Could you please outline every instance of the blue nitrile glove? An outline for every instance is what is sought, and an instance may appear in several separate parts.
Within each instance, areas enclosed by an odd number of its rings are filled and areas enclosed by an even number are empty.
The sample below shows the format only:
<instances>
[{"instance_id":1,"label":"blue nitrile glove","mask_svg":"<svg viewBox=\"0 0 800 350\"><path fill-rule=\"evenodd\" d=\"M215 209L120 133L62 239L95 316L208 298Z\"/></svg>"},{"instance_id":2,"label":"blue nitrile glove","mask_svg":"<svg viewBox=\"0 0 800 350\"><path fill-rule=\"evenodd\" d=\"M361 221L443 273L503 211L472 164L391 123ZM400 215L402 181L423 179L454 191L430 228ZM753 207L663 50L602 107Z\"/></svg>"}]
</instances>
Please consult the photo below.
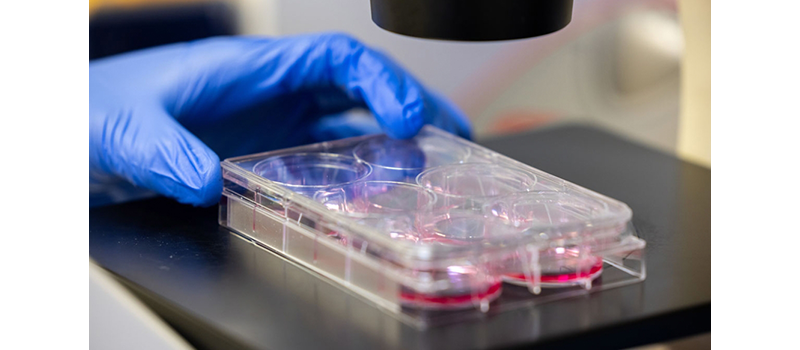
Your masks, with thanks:
<instances>
[{"instance_id":1,"label":"blue nitrile glove","mask_svg":"<svg viewBox=\"0 0 800 350\"><path fill-rule=\"evenodd\" d=\"M469 123L456 107L426 89L413 77L385 56L342 33L278 38L254 38L244 37L216 38L155 48L90 62L90 184L122 178L136 185L193 205L211 205L218 201L222 188L220 158L285 147L326 139L339 138L383 131L395 138L413 137L426 122L467 138L471 135ZM371 111L380 127L336 115L358 106Z\"/></svg>"}]
</instances>

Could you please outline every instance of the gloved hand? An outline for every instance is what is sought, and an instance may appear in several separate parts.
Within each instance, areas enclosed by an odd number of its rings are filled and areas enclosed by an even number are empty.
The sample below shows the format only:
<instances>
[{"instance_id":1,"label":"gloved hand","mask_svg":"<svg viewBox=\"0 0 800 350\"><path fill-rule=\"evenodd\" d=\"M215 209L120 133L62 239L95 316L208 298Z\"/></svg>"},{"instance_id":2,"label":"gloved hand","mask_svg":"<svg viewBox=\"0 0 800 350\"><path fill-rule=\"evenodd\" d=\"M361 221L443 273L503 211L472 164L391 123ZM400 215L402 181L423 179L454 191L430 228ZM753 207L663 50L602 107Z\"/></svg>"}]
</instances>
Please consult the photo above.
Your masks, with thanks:
<instances>
[{"instance_id":1,"label":"gloved hand","mask_svg":"<svg viewBox=\"0 0 800 350\"><path fill-rule=\"evenodd\" d=\"M292 146L326 139L346 137L382 131L395 138L413 137L426 122L466 138L470 137L470 124L454 106L426 89L415 79L385 56L342 34L324 34L281 38L251 38L245 37L215 38L145 50L91 62L90 68L90 183L122 178L138 186L150 189L184 203L206 206L218 202L222 189L220 158ZM370 109L380 127L335 115L357 107Z\"/></svg>"}]
</instances>

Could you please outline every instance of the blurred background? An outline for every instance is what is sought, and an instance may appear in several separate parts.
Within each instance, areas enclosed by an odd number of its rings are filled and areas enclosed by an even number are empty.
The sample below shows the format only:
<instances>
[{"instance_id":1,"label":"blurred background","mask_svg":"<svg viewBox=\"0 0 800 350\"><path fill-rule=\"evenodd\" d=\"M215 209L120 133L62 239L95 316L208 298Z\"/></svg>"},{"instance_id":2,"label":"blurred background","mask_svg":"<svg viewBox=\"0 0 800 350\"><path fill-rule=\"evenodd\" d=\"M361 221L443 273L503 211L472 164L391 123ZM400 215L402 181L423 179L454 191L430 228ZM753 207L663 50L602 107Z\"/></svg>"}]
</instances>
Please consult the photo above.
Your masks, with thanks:
<instances>
[{"instance_id":1,"label":"blurred background","mask_svg":"<svg viewBox=\"0 0 800 350\"><path fill-rule=\"evenodd\" d=\"M90 0L90 60L137 49L213 36L238 34L275 36L335 30L349 33L370 45L386 52L428 86L448 96L465 111L474 124L476 139L481 139L568 123L586 123L602 128L631 140L703 165L710 167L710 0L575 0L572 23L559 32L531 39L482 43L449 42L406 37L381 30L371 20L368 0Z\"/></svg>"}]
</instances>

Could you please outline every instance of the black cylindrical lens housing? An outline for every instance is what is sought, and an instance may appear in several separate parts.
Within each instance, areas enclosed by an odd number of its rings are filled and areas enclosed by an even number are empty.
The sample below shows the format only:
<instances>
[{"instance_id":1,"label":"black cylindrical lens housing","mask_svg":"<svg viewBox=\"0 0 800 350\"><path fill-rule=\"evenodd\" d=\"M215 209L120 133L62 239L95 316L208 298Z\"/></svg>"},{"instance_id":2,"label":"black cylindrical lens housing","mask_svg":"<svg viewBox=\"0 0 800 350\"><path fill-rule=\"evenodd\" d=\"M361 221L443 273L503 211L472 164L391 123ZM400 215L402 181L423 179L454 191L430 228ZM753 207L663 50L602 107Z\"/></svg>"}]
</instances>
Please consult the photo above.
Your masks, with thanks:
<instances>
[{"instance_id":1,"label":"black cylindrical lens housing","mask_svg":"<svg viewBox=\"0 0 800 350\"><path fill-rule=\"evenodd\" d=\"M424 38L467 41L484 41L517 39L538 36L554 32L563 28L571 21L573 0L371 0L372 19L378 26L389 31L405 35Z\"/></svg>"}]
</instances>

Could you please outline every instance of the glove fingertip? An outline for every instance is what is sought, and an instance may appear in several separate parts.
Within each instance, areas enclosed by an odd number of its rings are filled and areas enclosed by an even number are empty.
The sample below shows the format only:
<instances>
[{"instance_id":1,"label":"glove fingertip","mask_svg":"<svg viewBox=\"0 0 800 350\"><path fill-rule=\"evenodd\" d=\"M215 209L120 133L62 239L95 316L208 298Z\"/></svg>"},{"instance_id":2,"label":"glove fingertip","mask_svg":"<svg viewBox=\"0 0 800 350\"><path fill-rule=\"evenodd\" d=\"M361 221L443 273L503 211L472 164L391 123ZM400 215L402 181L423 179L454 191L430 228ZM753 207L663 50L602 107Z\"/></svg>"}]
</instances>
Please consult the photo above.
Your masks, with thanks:
<instances>
[{"instance_id":1,"label":"glove fingertip","mask_svg":"<svg viewBox=\"0 0 800 350\"><path fill-rule=\"evenodd\" d=\"M161 193L171 197L182 203L197 206L210 206L218 202L222 192L222 177L219 158L215 153L193 135L181 128L176 127L159 140L159 152L153 153L149 167L149 177L154 188Z\"/></svg>"},{"instance_id":2,"label":"glove fingertip","mask_svg":"<svg viewBox=\"0 0 800 350\"><path fill-rule=\"evenodd\" d=\"M216 204L219 202L223 188L223 182L221 174L221 170L218 165L213 172L204 179L204 185L199 193L196 203L192 203L197 206L208 207Z\"/></svg>"},{"instance_id":3,"label":"glove fingertip","mask_svg":"<svg viewBox=\"0 0 800 350\"><path fill-rule=\"evenodd\" d=\"M200 157L206 158L198 161L203 165L195 168L197 180L200 185L198 188L186 188L186 193L182 196L186 203L196 206L206 207L211 206L219 202L223 187L223 183L219 158L214 152L205 152L207 153Z\"/></svg>"},{"instance_id":4,"label":"glove fingertip","mask_svg":"<svg viewBox=\"0 0 800 350\"><path fill-rule=\"evenodd\" d=\"M407 105L402 109L402 115L394 118L385 118L388 122L385 128L386 134L395 139L408 139L417 135L425 123L425 119L423 115L423 110L421 107L421 102Z\"/></svg>"},{"instance_id":5,"label":"glove fingertip","mask_svg":"<svg viewBox=\"0 0 800 350\"><path fill-rule=\"evenodd\" d=\"M404 124L401 126L390 128L386 130L386 134L392 138L397 139L408 139L412 138L417 135L422 126L420 122L419 126Z\"/></svg>"},{"instance_id":6,"label":"glove fingertip","mask_svg":"<svg viewBox=\"0 0 800 350\"><path fill-rule=\"evenodd\" d=\"M464 139L472 141L473 140L472 129L468 122L465 121L458 126L458 129L457 134Z\"/></svg>"}]
</instances>

